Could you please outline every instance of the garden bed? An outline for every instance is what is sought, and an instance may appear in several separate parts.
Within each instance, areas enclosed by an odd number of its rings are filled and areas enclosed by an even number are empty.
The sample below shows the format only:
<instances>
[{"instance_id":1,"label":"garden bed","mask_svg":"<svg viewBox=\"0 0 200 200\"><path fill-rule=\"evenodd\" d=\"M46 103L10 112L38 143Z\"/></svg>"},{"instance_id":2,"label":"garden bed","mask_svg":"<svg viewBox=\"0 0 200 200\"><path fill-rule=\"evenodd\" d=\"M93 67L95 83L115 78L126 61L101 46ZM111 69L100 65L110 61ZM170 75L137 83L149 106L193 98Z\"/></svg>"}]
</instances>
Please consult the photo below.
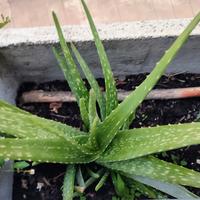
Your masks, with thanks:
<instances>
[{"instance_id":1,"label":"garden bed","mask_svg":"<svg viewBox=\"0 0 200 200\"><path fill-rule=\"evenodd\" d=\"M19 200L23 199L34 200L62 200L61 189L62 183L66 166L65 165L51 164L42 164L35 167L35 175L31 175L27 173L15 173L14 179L13 196L13 200ZM170 124L189 122L197 120L199 118L200 108L200 98L189 98L191 99L167 100L152 100L144 101L137 111L136 118L131 126L134 127L142 127ZM31 103L23 105L20 102L20 97L23 92L37 89L41 89L47 91L65 91L69 90L66 82L62 81L54 81L40 84L30 83L22 83L18 92L17 105L21 108L39 116L69 124L75 127L81 127L82 125L80 119L78 106L74 103L51 104L45 103ZM171 161L197 171L200 171L200 153L199 146L198 145L164 153L162 153L157 156L167 161ZM182 74L163 76L156 86L156 88L176 88L200 86L200 74L190 74L180 73ZM107 200L112 199L112 195L115 195L111 181L108 181L97 193L93 191L93 185L86 192L86 199L105 199ZM128 90L132 90L143 81L147 74L140 74L118 79L116 80L118 89ZM194 189L190 190L200 196L200 190ZM104 87L103 80L98 78L100 86Z\"/></svg>"}]
</instances>

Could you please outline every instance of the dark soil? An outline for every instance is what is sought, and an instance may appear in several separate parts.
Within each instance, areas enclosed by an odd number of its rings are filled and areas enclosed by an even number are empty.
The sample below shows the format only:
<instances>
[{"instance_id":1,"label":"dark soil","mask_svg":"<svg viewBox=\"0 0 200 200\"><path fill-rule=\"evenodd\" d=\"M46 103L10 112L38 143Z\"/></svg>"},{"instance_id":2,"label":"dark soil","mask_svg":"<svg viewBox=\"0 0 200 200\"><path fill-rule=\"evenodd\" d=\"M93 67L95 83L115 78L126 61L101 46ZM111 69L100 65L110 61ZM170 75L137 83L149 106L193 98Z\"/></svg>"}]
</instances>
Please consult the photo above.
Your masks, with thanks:
<instances>
[{"instance_id":1,"label":"dark soil","mask_svg":"<svg viewBox=\"0 0 200 200\"><path fill-rule=\"evenodd\" d=\"M61 188L64 174L66 167L65 165L49 164L41 164L33 168L36 172L34 176L27 173L15 173L14 180L13 200L20 200L24 199L31 200L62 200ZM172 100L152 100L144 101L137 111L136 118L131 126L134 127L139 127L150 126L188 122L194 121L199 118L198 114L200 113L200 98L190 98L192 99ZM18 92L17 105L21 108L39 116L69 124L75 127L81 127L82 125L79 114L79 110L76 103L64 103L60 105L54 105L46 103L34 103L23 105L20 104L19 99L21 94L25 91L36 89L42 89L48 91L64 91L69 90L66 82L62 81L56 81L39 84L32 83L26 83L22 84ZM195 170L200 172L200 165L199 161L200 157L200 146L196 145L160 154L159 157L168 161L174 162ZM188 74L176 74L178 75L163 76L155 88L175 88L200 86L200 75ZM86 199L93 200L103 199L110 200L115 193L111 181L108 181L105 186L96 193L90 188L86 193ZM145 74L129 76L123 79L117 79L117 88L125 90L132 90L144 80L146 76ZM191 190L200 196L200 190L192 188ZM104 88L103 80L99 79L99 84ZM42 185L41 190L37 187Z\"/></svg>"}]
</instances>

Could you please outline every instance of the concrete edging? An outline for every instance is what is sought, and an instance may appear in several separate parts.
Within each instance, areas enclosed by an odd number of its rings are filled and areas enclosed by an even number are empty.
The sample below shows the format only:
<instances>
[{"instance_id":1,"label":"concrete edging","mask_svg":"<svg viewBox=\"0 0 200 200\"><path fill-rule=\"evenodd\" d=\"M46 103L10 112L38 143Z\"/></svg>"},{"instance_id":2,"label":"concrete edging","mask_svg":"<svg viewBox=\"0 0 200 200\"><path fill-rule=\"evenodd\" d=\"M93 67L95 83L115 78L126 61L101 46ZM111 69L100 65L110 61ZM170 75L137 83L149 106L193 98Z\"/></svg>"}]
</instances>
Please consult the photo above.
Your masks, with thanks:
<instances>
[{"instance_id":1,"label":"concrete edging","mask_svg":"<svg viewBox=\"0 0 200 200\"><path fill-rule=\"evenodd\" d=\"M116 76L151 71L155 64L174 40L186 26L191 19L183 19L179 20L144 21L139 22L119 23L98 26L98 30L102 39L104 40L105 47L107 51L111 65ZM44 27L40 28L14 29L5 29L0 32L0 60L6 68L22 81L27 80L34 81L58 79L63 79L63 75L57 67L57 63L52 53L51 48L52 45L58 42L56 33L54 27ZM75 42L81 53L93 70L96 76L98 77L102 76L93 42L92 41L92 36L88 26L64 26L64 32L67 40ZM198 68L200 62L200 58L199 54L200 50L200 25L193 32L189 40L175 60L168 69L168 73L187 71L189 72L200 73L200 68Z\"/></svg>"}]
</instances>

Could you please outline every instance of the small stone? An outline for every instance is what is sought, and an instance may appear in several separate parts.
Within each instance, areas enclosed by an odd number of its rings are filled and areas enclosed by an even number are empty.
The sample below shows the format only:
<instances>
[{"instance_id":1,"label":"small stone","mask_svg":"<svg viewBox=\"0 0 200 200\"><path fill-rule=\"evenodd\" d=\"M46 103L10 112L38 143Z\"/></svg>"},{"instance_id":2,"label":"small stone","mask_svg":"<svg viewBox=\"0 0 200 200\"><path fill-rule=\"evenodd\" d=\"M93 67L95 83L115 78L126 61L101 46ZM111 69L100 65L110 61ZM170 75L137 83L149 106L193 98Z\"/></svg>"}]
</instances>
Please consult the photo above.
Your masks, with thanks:
<instances>
[{"instance_id":1,"label":"small stone","mask_svg":"<svg viewBox=\"0 0 200 200\"><path fill-rule=\"evenodd\" d=\"M200 164L200 159L196 159L196 163L199 164Z\"/></svg>"},{"instance_id":2,"label":"small stone","mask_svg":"<svg viewBox=\"0 0 200 200\"><path fill-rule=\"evenodd\" d=\"M43 186L44 188L44 183L40 182L37 183L37 188L40 192Z\"/></svg>"},{"instance_id":3,"label":"small stone","mask_svg":"<svg viewBox=\"0 0 200 200\"><path fill-rule=\"evenodd\" d=\"M28 181L25 179L21 179L21 187L24 189L28 190Z\"/></svg>"},{"instance_id":4,"label":"small stone","mask_svg":"<svg viewBox=\"0 0 200 200\"><path fill-rule=\"evenodd\" d=\"M30 175L34 175L35 174L35 170L34 169L30 169L29 172Z\"/></svg>"}]
</instances>

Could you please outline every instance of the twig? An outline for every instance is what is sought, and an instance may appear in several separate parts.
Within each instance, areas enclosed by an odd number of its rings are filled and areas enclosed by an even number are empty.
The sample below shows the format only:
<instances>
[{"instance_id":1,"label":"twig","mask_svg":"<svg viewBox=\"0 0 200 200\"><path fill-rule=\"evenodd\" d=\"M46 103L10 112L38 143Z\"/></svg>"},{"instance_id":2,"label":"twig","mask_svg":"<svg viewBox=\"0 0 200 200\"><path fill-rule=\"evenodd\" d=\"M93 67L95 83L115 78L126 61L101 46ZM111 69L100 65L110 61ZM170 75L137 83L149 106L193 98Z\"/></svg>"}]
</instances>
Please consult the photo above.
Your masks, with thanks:
<instances>
[{"instance_id":1,"label":"twig","mask_svg":"<svg viewBox=\"0 0 200 200\"><path fill-rule=\"evenodd\" d=\"M35 102L40 103L44 102L48 103L55 102L75 102L76 100L72 93L71 92L61 91L54 91L52 92L40 90L34 90L32 91L23 93L20 99L20 101L22 104ZM146 100L155 99L164 99L162 100L171 99L180 99L185 98L200 97L200 87L191 87L189 88L185 88L165 89L156 89L151 91L146 98ZM118 92L118 100L120 101L124 100L126 96L130 94L130 91L126 91L120 90Z\"/></svg>"}]
</instances>

